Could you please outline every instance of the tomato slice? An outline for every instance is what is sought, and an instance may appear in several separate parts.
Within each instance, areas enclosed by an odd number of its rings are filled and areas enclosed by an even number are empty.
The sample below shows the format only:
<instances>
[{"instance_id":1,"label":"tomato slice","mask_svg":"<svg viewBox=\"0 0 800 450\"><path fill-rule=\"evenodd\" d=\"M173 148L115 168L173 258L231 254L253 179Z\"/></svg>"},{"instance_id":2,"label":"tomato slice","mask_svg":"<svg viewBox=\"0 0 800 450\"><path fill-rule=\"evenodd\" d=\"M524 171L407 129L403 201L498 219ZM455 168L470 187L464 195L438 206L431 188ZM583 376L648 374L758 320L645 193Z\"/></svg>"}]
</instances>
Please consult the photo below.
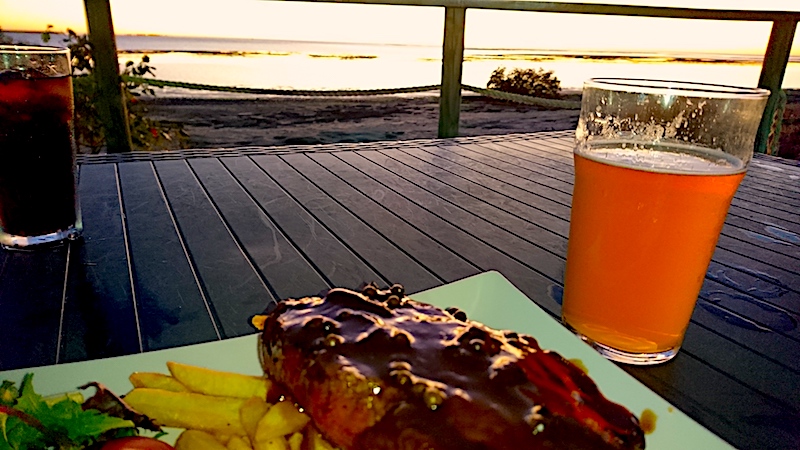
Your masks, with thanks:
<instances>
[{"instance_id":1,"label":"tomato slice","mask_svg":"<svg viewBox=\"0 0 800 450\"><path fill-rule=\"evenodd\" d=\"M174 450L174 447L160 440L154 438L138 436L134 436L132 437L128 437L116 439L109 441L102 446L100 450Z\"/></svg>"}]
</instances>

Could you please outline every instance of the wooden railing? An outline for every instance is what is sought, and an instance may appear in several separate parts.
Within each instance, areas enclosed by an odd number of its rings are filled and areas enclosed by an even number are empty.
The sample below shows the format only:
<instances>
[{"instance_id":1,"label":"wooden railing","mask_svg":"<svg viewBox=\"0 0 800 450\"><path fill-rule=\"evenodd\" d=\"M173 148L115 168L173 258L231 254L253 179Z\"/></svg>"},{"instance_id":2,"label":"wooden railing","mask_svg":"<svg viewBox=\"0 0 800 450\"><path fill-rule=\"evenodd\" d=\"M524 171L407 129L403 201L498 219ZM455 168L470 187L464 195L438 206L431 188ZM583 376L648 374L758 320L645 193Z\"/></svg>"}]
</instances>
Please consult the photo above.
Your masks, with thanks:
<instances>
[{"instance_id":1,"label":"wooden railing","mask_svg":"<svg viewBox=\"0 0 800 450\"><path fill-rule=\"evenodd\" d=\"M445 7L442 72L438 136L444 138L458 136L461 99L461 80L463 59L466 10L470 8L558 13L673 18L716 20L772 22L772 28L757 87L772 91L757 136L756 149L762 152L766 149L773 121L782 119L774 113L779 110L779 96L795 33L800 16L800 12L724 10L599 4L549 2L516 0L284 0L314 3L337 3ZM108 152L130 151L130 133L124 125L126 116L121 93L109 0L84 0L90 37L95 47L95 62L102 95L100 108L104 115L108 115Z\"/></svg>"}]
</instances>

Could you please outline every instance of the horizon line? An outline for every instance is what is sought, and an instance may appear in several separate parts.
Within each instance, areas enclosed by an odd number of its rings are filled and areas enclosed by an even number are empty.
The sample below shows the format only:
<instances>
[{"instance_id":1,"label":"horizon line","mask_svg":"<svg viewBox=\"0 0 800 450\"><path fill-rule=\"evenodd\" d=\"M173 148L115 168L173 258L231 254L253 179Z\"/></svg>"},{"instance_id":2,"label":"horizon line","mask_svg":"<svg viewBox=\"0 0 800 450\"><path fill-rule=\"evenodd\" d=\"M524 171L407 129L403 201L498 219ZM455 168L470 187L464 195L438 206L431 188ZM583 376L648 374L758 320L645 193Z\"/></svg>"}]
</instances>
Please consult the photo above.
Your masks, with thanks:
<instances>
[{"instance_id":1,"label":"horizon line","mask_svg":"<svg viewBox=\"0 0 800 450\"><path fill-rule=\"evenodd\" d=\"M549 56L588 56L629 57L634 56L643 57L694 57L699 56L756 57L763 58L764 54L760 51L752 49L741 49L737 51L732 49L702 51L698 52L684 49L650 49L646 50L600 49L552 49L525 47L495 46L479 46L465 46L464 50L479 51L534 51L536 55ZM423 47L441 48L441 44L411 44L391 42L365 42L309 40L293 39L195 35L181 35L150 33L117 33L115 37L138 37L200 39L210 39L252 41L292 42L319 44L340 44L378 46ZM1 33L34 34L43 35L44 31L19 30L8 30L0 29ZM800 62L800 48L790 58L790 62ZM51 31L49 34L67 36L66 32ZM138 52L141 50L121 50L125 52ZM161 50L161 52L178 51L182 50ZM143 49L140 51L156 51Z\"/></svg>"}]
</instances>

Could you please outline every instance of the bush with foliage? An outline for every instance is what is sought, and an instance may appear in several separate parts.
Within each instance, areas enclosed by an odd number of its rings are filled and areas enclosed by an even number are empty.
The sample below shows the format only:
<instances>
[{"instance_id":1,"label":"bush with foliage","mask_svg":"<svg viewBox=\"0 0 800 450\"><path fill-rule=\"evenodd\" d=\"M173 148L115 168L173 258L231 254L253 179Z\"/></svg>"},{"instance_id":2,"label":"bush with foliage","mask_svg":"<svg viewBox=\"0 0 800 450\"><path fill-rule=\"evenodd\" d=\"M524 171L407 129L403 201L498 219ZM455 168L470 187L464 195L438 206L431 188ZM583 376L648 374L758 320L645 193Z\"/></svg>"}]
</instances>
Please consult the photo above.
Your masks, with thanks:
<instances>
[{"instance_id":1,"label":"bush with foliage","mask_svg":"<svg viewBox=\"0 0 800 450\"><path fill-rule=\"evenodd\" d=\"M105 145L105 127L96 106L100 94L94 73L93 47L87 35L79 35L69 28L63 41L70 50L72 61L72 70L75 112L75 137L80 150L89 153L98 153ZM153 150L183 148L188 147L188 136L180 123L160 121L147 117L147 109L138 99L143 94L155 95L154 89L145 82L135 81L126 81L122 86L122 91L127 110L133 150ZM146 54L138 64L128 60L122 73L123 77L153 75L154 68L149 65L149 58ZM52 26L48 26L42 34L42 42L49 42L51 38ZM0 43L11 43L10 39L0 31Z\"/></svg>"},{"instance_id":2,"label":"bush with foliage","mask_svg":"<svg viewBox=\"0 0 800 450\"><path fill-rule=\"evenodd\" d=\"M556 99L560 98L560 81L554 75L553 71L546 71L541 68L537 70L531 69L522 69L516 68L506 75L506 67L498 67L491 75L486 88L506 92L543 98Z\"/></svg>"}]
</instances>

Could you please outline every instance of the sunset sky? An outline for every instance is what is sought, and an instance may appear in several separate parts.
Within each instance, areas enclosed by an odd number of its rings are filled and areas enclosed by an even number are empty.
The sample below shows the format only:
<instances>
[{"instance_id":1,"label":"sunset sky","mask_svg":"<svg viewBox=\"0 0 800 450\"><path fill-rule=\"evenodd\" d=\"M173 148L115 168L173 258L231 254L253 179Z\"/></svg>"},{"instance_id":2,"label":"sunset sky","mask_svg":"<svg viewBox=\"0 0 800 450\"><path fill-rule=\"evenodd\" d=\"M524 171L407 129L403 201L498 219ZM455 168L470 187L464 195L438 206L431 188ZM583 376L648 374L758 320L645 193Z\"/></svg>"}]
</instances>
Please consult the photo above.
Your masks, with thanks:
<instances>
[{"instance_id":1,"label":"sunset sky","mask_svg":"<svg viewBox=\"0 0 800 450\"><path fill-rule=\"evenodd\" d=\"M202 1L192 0L110 0L116 34L151 34L193 36L257 38L317 41L396 43L440 45L442 38L443 8L406 7L248 0ZM531 48L542 49L649 51L687 51L742 53L764 53L771 24L765 23L612 17L496 11L469 10L467 14L466 45L471 47ZM83 0L0 0L0 28L7 31L26 30L41 31L50 23L58 32L70 28L82 33L86 29ZM662 6L800 11L800 0L636 0L623 1L607 0L602 3L620 3ZM793 55L800 55L800 32L793 48Z\"/></svg>"}]
</instances>

